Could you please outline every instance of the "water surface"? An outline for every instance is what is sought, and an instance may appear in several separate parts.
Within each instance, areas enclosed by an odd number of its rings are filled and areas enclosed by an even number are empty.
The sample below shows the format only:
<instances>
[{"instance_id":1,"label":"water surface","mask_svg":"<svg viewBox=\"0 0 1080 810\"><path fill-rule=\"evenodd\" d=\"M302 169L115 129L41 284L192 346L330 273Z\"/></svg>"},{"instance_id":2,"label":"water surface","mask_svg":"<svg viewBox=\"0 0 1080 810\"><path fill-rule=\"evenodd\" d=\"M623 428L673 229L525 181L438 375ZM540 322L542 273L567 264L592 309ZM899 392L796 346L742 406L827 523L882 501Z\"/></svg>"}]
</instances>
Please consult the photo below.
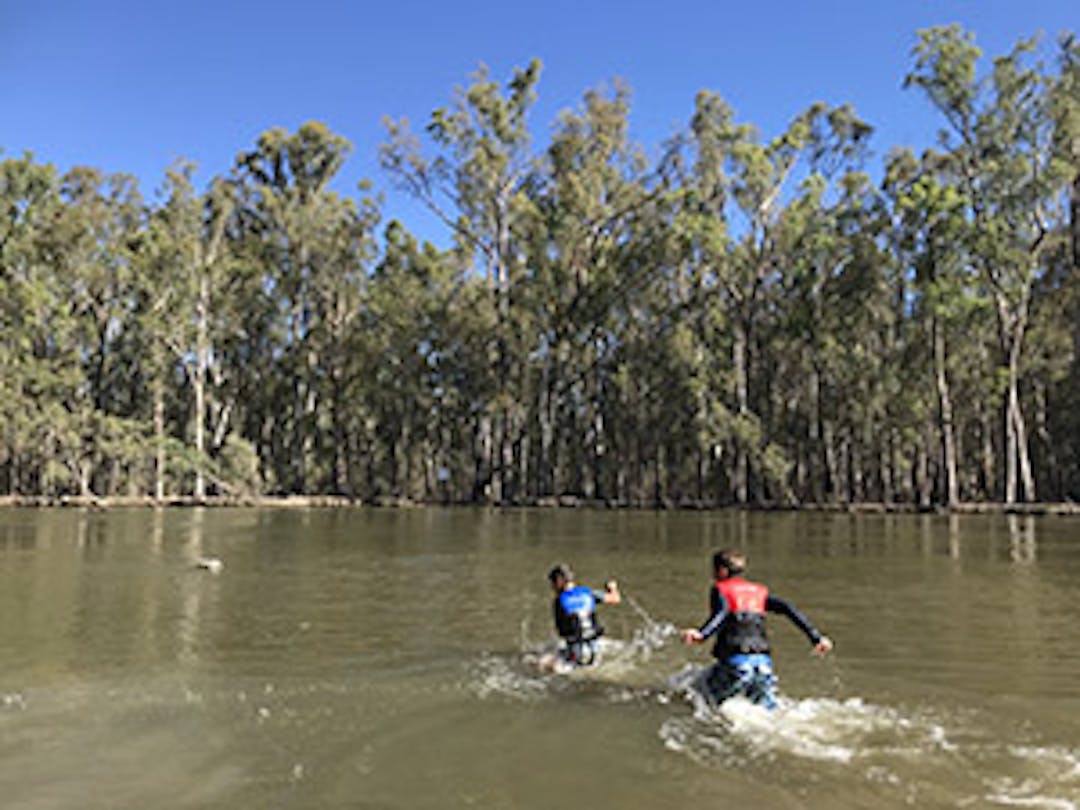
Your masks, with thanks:
<instances>
[{"instance_id":1,"label":"water surface","mask_svg":"<svg viewBox=\"0 0 1080 810\"><path fill-rule=\"evenodd\" d=\"M101 513L22 509L0 512L0 792L5 810L64 808L548 808L568 800L624 810L686 806L781 808L1077 808L1080 801L1080 519L807 514L440 510L120 510ZM700 703L691 684L708 659L707 648L682 648L674 630L706 618L709 555L723 545L747 550L753 575L804 610L837 644L835 655L820 661L782 616L769 619L783 703L772 716L736 702L715 713ZM617 576L628 600L602 612L609 636L602 668L569 676L540 673L531 662L551 644L550 596L543 574L563 559L590 585ZM225 566L218 575L193 567L199 557L218 557Z\"/></svg>"}]
</instances>

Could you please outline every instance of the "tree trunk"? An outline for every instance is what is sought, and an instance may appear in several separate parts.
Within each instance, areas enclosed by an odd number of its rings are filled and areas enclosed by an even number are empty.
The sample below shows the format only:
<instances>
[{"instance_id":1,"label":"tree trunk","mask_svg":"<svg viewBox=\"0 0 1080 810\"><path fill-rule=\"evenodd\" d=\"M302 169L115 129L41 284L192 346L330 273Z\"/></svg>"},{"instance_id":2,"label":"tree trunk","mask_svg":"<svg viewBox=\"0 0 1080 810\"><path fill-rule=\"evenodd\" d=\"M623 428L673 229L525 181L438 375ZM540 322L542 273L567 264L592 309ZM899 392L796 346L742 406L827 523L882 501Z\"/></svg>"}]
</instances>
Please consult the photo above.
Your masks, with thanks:
<instances>
[{"instance_id":1,"label":"tree trunk","mask_svg":"<svg viewBox=\"0 0 1080 810\"><path fill-rule=\"evenodd\" d=\"M604 416L604 404L602 400L603 382L599 359L602 355L603 349L602 345L596 348L597 354L594 364L593 385L593 390L591 399L593 412L593 430L592 457L593 479L592 483L593 497L598 498L603 498L607 495L604 485L604 473L607 451L606 434Z\"/></svg>"},{"instance_id":2,"label":"tree trunk","mask_svg":"<svg viewBox=\"0 0 1080 810\"><path fill-rule=\"evenodd\" d=\"M1017 456L1021 482L1025 501L1034 502L1037 498L1034 477L1030 459L1029 443L1027 438L1026 423L1020 404L1018 389L1018 379L1013 377L1010 372L1010 389L1009 394L1013 422L1015 427L1014 434L1017 444Z\"/></svg>"},{"instance_id":3,"label":"tree trunk","mask_svg":"<svg viewBox=\"0 0 1080 810\"><path fill-rule=\"evenodd\" d=\"M305 382L305 391L302 427L301 466L302 492L307 493L313 485L309 479L314 468L314 454L316 426L318 422L316 416L319 406L319 393L316 387L315 382L319 365L319 354L314 351L308 351L306 355ZM316 482L313 486L318 486L320 482Z\"/></svg>"},{"instance_id":4,"label":"tree trunk","mask_svg":"<svg viewBox=\"0 0 1080 810\"><path fill-rule=\"evenodd\" d=\"M945 475L945 500L948 507L953 509L959 502L959 493L957 473L957 460L951 394L946 370L947 354L943 330L937 318L934 318L931 325L935 378L938 396L939 428L941 437L943 466Z\"/></svg>"},{"instance_id":5,"label":"tree trunk","mask_svg":"<svg viewBox=\"0 0 1080 810\"><path fill-rule=\"evenodd\" d=\"M336 362L331 372L331 400L330 404L333 441L333 487L336 495L350 494L348 453L349 445L344 419L344 394L341 379L342 375L340 364Z\"/></svg>"},{"instance_id":6,"label":"tree trunk","mask_svg":"<svg viewBox=\"0 0 1080 810\"><path fill-rule=\"evenodd\" d=\"M153 425L155 450L154 473L154 498L160 502L165 496L165 467L166 463L165 450L165 425L164 388L162 381L158 380L154 383L153 400Z\"/></svg>"},{"instance_id":7,"label":"tree trunk","mask_svg":"<svg viewBox=\"0 0 1080 810\"><path fill-rule=\"evenodd\" d=\"M983 495L988 499L994 499L996 491L996 469L994 448L992 420L990 410L980 401L979 410L981 441L981 472L983 480Z\"/></svg>"},{"instance_id":8,"label":"tree trunk","mask_svg":"<svg viewBox=\"0 0 1080 810\"><path fill-rule=\"evenodd\" d=\"M1045 497L1046 483L1047 479L1051 482L1052 494L1048 497L1052 500L1059 501L1063 499L1062 484L1057 456L1048 424L1048 402L1046 383L1040 380L1035 385L1035 402L1036 406L1035 421L1035 431L1037 438L1037 446L1041 448L1039 469L1042 474L1043 488Z\"/></svg>"},{"instance_id":9,"label":"tree trunk","mask_svg":"<svg viewBox=\"0 0 1080 810\"><path fill-rule=\"evenodd\" d=\"M510 242L508 187L500 190L496 203L496 252L493 270L497 312L497 360L500 399L502 403L499 423L496 429L497 457L492 483L494 501L501 504L512 494L510 490L510 476L513 470L513 452L511 442L511 410L509 405L510 391L510 360L508 343L506 337L510 322L510 283L508 262Z\"/></svg>"},{"instance_id":10,"label":"tree trunk","mask_svg":"<svg viewBox=\"0 0 1080 810\"><path fill-rule=\"evenodd\" d=\"M823 480L822 462L824 449L821 438L822 428L821 405L821 378L815 363L811 365L809 376L809 412L807 421L809 482L810 494L814 502L820 504L825 501L826 486Z\"/></svg>"},{"instance_id":11,"label":"tree trunk","mask_svg":"<svg viewBox=\"0 0 1080 810\"><path fill-rule=\"evenodd\" d=\"M1080 269L1080 173L1076 173L1070 188L1070 221L1072 260L1074 269Z\"/></svg>"},{"instance_id":12,"label":"tree trunk","mask_svg":"<svg viewBox=\"0 0 1080 810\"><path fill-rule=\"evenodd\" d=\"M654 461L654 477L653 496L654 506L658 508L664 506L664 498L665 492L664 481L666 473L666 469L664 457L664 448L663 444L658 443L655 450Z\"/></svg>"},{"instance_id":13,"label":"tree trunk","mask_svg":"<svg viewBox=\"0 0 1080 810\"><path fill-rule=\"evenodd\" d=\"M825 465L824 478L822 485L825 500L834 501L839 497L839 482L840 484L834 425L831 419L822 417L822 436Z\"/></svg>"},{"instance_id":14,"label":"tree trunk","mask_svg":"<svg viewBox=\"0 0 1080 810\"><path fill-rule=\"evenodd\" d=\"M894 485L895 475L894 447L895 439L894 431L890 429L882 438L879 450L879 459L881 483L881 496L884 503L893 503L895 499L895 489Z\"/></svg>"},{"instance_id":15,"label":"tree trunk","mask_svg":"<svg viewBox=\"0 0 1080 810\"><path fill-rule=\"evenodd\" d=\"M737 318L736 323L732 352L736 405L741 429L744 419L749 415L748 394L747 343L747 330L742 320ZM743 505L748 501L748 457L745 436L737 435L735 445L735 465L733 487L733 493L736 503Z\"/></svg>"},{"instance_id":16,"label":"tree trunk","mask_svg":"<svg viewBox=\"0 0 1080 810\"><path fill-rule=\"evenodd\" d=\"M931 504L932 487L929 475L929 468L926 436L916 442L915 483L918 500L918 506L922 509L928 509Z\"/></svg>"},{"instance_id":17,"label":"tree trunk","mask_svg":"<svg viewBox=\"0 0 1080 810\"><path fill-rule=\"evenodd\" d=\"M838 474L836 480L836 496L839 501L846 504L851 502L851 472L850 468L851 454L851 443L850 432L845 425L841 430L840 445L837 460Z\"/></svg>"},{"instance_id":18,"label":"tree trunk","mask_svg":"<svg viewBox=\"0 0 1080 810\"><path fill-rule=\"evenodd\" d=\"M492 437L491 416L484 415L480 417L477 432L477 442L473 449L475 458L474 471L473 500L483 503L491 502L491 471Z\"/></svg>"}]
</instances>

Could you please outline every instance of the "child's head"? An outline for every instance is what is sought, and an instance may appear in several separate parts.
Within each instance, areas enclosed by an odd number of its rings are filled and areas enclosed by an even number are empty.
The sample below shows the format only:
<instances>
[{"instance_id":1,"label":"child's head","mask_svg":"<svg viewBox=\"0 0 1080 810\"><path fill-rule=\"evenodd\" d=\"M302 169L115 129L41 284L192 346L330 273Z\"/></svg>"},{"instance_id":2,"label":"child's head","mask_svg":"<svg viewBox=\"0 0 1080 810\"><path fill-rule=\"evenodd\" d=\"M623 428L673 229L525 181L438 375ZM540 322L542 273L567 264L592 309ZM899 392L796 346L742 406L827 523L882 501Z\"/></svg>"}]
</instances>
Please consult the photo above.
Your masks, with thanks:
<instances>
[{"instance_id":1,"label":"child's head","mask_svg":"<svg viewBox=\"0 0 1080 810\"><path fill-rule=\"evenodd\" d=\"M552 568L547 575L552 588L556 591L562 591L566 584L573 581L574 576L570 566L564 563L559 563Z\"/></svg>"},{"instance_id":2,"label":"child's head","mask_svg":"<svg viewBox=\"0 0 1080 810\"><path fill-rule=\"evenodd\" d=\"M714 572L718 577L735 576L741 574L745 570L747 561L746 557L743 553L736 550L728 549L723 549L716 552L713 557L713 564Z\"/></svg>"}]
</instances>

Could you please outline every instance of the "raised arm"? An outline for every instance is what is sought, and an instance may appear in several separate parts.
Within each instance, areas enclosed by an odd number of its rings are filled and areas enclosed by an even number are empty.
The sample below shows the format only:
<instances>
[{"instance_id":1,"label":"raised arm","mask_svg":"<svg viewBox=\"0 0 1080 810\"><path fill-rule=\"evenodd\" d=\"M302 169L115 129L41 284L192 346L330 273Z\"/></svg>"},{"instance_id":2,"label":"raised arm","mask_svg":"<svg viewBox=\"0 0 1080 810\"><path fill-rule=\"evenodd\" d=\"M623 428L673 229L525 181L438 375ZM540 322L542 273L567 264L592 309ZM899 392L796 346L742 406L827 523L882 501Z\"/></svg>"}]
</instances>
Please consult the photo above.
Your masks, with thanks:
<instances>
[{"instance_id":1,"label":"raised arm","mask_svg":"<svg viewBox=\"0 0 1080 810\"><path fill-rule=\"evenodd\" d=\"M593 591L594 598L603 604L616 605L621 602L621 594L616 580L612 579L605 584L605 591Z\"/></svg>"}]
</instances>

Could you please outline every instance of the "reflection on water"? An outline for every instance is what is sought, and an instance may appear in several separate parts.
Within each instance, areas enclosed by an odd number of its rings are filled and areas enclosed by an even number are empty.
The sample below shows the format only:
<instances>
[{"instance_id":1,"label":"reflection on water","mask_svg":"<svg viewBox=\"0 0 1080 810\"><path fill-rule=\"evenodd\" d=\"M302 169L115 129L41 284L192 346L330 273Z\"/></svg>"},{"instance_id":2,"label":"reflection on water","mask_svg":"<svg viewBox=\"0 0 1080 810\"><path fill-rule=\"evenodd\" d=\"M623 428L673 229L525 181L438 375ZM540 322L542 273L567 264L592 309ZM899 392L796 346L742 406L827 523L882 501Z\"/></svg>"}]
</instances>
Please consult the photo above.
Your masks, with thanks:
<instances>
[{"instance_id":1,"label":"reflection on water","mask_svg":"<svg viewBox=\"0 0 1080 810\"><path fill-rule=\"evenodd\" d=\"M1076 605L1080 558L1076 519L1030 517L440 510L191 510L13 510L0 514L0 791L7 808L128 807L542 808L556 796L628 810L696 804L789 808L988 807L1076 808L1080 803L1080 619ZM774 714L735 700L714 711L701 699L696 680L709 662L706 650L682 647L674 628L699 623L707 613L708 555L718 546L740 546L749 552L751 573L806 611L838 644L833 657L812 657L802 636L782 621L770 624L783 700ZM553 648L550 595L543 573L557 560L569 560L586 583L618 577L626 599L603 610L602 666L563 673L541 672L535 661ZM225 563L218 577L193 566L207 556Z\"/></svg>"}]
</instances>

